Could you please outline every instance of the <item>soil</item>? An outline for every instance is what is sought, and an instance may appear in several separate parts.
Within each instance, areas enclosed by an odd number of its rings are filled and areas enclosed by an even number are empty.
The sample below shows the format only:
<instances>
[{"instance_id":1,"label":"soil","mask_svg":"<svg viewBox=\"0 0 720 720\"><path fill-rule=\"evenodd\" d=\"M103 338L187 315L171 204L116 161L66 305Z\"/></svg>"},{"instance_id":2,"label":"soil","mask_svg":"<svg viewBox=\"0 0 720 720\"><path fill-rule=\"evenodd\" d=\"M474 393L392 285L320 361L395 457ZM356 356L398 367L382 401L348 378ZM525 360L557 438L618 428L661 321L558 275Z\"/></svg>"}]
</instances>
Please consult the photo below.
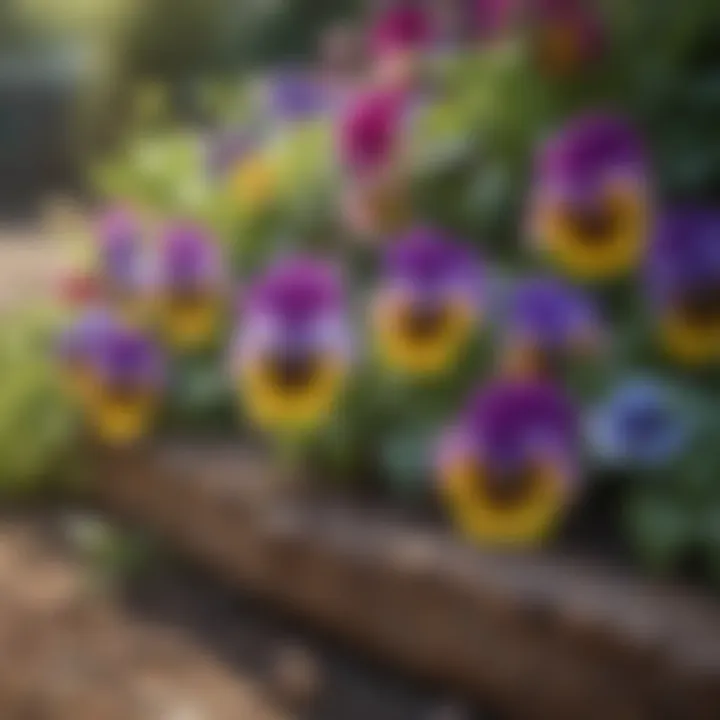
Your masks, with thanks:
<instances>
[{"instance_id":1,"label":"soil","mask_svg":"<svg viewBox=\"0 0 720 720\"><path fill-rule=\"evenodd\" d=\"M476 717L464 703L399 678L385 668L374 667L268 611L252 599L240 598L203 574L167 556L151 555L141 569L114 575L114 582L108 582L109 559L100 564L68 539L68 514L44 512L0 517L0 716L4 720L415 720L442 718L465 720Z\"/></svg>"}]
</instances>

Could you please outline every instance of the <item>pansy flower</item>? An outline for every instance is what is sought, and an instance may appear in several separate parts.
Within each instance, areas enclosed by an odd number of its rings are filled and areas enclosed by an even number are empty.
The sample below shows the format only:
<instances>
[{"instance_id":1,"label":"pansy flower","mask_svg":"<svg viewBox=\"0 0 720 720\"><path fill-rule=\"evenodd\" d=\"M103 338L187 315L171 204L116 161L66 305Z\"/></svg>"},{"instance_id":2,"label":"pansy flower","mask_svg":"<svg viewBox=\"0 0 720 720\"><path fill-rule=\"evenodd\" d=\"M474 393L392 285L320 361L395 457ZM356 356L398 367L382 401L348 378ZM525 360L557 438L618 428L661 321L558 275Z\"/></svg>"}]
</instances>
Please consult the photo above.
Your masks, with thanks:
<instances>
[{"instance_id":1,"label":"pansy flower","mask_svg":"<svg viewBox=\"0 0 720 720\"><path fill-rule=\"evenodd\" d=\"M163 362L159 350L153 342L137 328L116 320L111 322L99 337L90 355L90 368L93 380L93 390L86 405L87 417L99 437L110 444L126 445L141 439L150 428L161 396L164 380Z\"/></svg>"},{"instance_id":2,"label":"pansy flower","mask_svg":"<svg viewBox=\"0 0 720 720\"><path fill-rule=\"evenodd\" d=\"M409 110L408 95L403 92L373 89L358 95L348 106L340 118L338 130L339 154L345 177L345 187L343 207L345 219L352 230L364 235L386 235L397 231L408 223L410 214L409 193L402 166L403 161L402 142Z\"/></svg>"},{"instance_id":3,"label":"pansy flower","mask_svg":"<svg viewBox=\"0 0 720 720\"><path fill-rule=\"evenodd\" d=\"M692 435L692 424L690 416L671 387L655 379L644 377L628 378L591 412L587 428L589 444L594 453L606 463L619 467L649 469L658 469L666 466L682 454L687 447Z\"/></svg>"},{"instance_id":4,"label":"pansy flower","mask_svg":"<svg viewBox=\"0 0 720 720\"><path fill-rule=\"evenodd\" d=\"M559 280L546 277L537 277L522 281L512 290L504 322L506 343L505 350L505 364L510 371L525 374L555 375L562 372L568 361L584 357L597 349L601 332L599 315L592 301L581 292Z\"/></svg>"},{"instance_id":5,"label":"pansy flower","mask_svg":"<svg viewBox=\"0 0 720 720\"><path fill-rule=\"evenodd\" d=\"M213 340L221 323L224 295L224 272L220 250L217 241L203 228L189 223L176 223L166 228L159 238L153 284L162 329L171 344L179 348L190 349L202 346Z\"/></svg>"},{"instance_id":6,"label":"pansy flower","mask_svg":"<svg viewBox=\"0 0 720 720\"><path fill-rule=\"evenodd\" d=\"M304 256L279 260L250 290L243 308L243 316L233 350L232 364L243 403L250 417L261 428L273 431L290 432L311 430L327 421L335 408L350 371L350 333L346 316L346 303L343 283L335 267L323 261Z\"/></svg>"},{"instance_id":7,"label":"pansy flower","mask_svg":"<svg viewBox=\"0 0 720 720\"><path fill-rule=\"evenodd\" d=\"M120 309L134 315L136 310L144 304L144 280L145 264L143 230L140 220L133 212L126 208L113 208L102 215L97 224L97 264L100 283L107 298Z\"/></svg>"},{"instance_id":8,"label":"pansy flower","mask_svg":"<svg viewBox=\"0 0 720 720\"><path fill-rule=\"evenodd\" d=\"M104 336L112 326L112 317L107 309L100 307L91 307L82 312L66 327L59 334L56 344L56 355L62 384L70 396L82 403L86 403L94 388L94 378L92 356L96 349L103 340Z\"/></svg>"},{"instance_id":9,"label":"pansy flower","mask_svg":"<svg viewBox=\"0 0 720 720\"><path fill-rule=\"evenodd\" d=\"M693 364L720 363L720 212L706 209L683 209L670 212L660 221L648 259L646 277L648 292L656 316L663 345L671 355L681 361Z\"/></svg>"},{"instance_id":10,"label":"pansy flower","mask_svg":"<svg viewBox=\"0 0 720 720\"><path fill-rule=\"evenodd\" d=\"M562 516L576 492L578 483L578 422L574 408L565 395L552 385L539 382L516 382L498 381L485 388L473 399L455 427L448 431L440 443L437 464L442 493L460 529L473 540L496 543L527 543L539 540L548 533Z\"/></svg>"},{"instance_id":11,"label":"pansy flower","mask_svg":"<svg viewBox=\"0 0 720 720\"><path fill-rule=\"evenodd\" d=\"M550 75L564 77L573 75L601 56L605 43L605 30L599 14L592 4L583 0L528 0L522 8L527 25L534 57L539 68Z\"/></svg>"},{"instance_id":12,"label":"pansy flower","mask_svg":"<svg viewBox=\"0 0 720 720\"><path fill-rule=\"evenodd\" d=\"M422 4L411 0L394 0L387 9L377 15L370 32L370 46L376 61L381 82L394 86L406 86L414 80L417 75L423 52L431 46L435 38L435 30L432 15Z\"/></svg>"},{"instance_id":13,"label":"pansy flower","mask_svg":"<svg viewBox=\"0 0 720 720\"><path fill-rule=\"evenodd\" d=\"M468 248L432 229L419 228L397 241L386 253L383 276L372 305L370 319L376 346L383 364L396 372L419 377L432 376L447 370L456 363L467 346L481 318L484 295L484 279L480 265Z\"/></svg>"},{"instance_id":14,"label":"pansy flower","mask_svg":"<svg viewBox=\"0 0 720 720\"><path fill-rule=\"evenodd\" d=\"M590 114L579 118L563 128L543 146L538 158L530 211L530 230L534 243L566 273L583 280L608 280L627 273L638 265L646 249L651 213L647 166L641 142L632 129L620 118L602 114Z\"/></svg>"}]
</instances>

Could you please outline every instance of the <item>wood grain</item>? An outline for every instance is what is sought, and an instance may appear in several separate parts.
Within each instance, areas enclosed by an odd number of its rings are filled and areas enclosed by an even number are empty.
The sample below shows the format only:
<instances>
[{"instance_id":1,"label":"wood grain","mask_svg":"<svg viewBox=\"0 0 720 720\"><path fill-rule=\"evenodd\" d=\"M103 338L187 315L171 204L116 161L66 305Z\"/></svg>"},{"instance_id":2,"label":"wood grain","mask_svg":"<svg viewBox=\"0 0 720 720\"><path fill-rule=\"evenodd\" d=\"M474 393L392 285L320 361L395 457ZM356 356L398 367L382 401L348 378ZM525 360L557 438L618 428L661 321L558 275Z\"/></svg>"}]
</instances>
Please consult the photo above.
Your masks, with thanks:
<instances>
[{"instance_id":1,"label":"wood grain","mask_svg":"<svg viewBox=\"0 0 720 720\"><path fill-rule=\"evenodd\" d=\"M130 454L98 453L98 495L106 505L148 525L178 548L220 573L228 582L244 587L365 651L416 676L488 700L510 717L567 719L720 718L720 608L714 600L682 588L650 582L570 557L484 553L463 545L438 529L417 527L380 514L311 501L279 489L278 478L263 458L237 447L167 446Z\"/></svg>"}]
</instances>

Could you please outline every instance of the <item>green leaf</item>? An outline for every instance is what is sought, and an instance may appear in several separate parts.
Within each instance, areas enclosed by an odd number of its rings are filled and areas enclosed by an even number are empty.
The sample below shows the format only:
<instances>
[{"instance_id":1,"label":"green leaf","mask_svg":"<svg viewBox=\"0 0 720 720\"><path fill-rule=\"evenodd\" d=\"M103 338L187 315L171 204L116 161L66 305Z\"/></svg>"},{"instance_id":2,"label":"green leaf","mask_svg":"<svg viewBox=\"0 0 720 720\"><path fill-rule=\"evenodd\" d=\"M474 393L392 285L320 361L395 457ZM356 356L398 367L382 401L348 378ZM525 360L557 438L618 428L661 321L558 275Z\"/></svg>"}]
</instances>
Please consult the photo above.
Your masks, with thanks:
<instances>
[{"instance_id":1,"label":"green leaf","mask_svg":"<svg viewBox=\"0 0 720 720\"><path fill-rule=\"evenodd\" d=\"M628 534L638 557L643 564L655 572L665 573L673 570L683 554L693 541L693 526L691 518L683 507L678 505L674 498L661 496L649 491L634 497L627 510L626 518Z\"/></svg>"},{"instance_id":2,"label":"green leaf","mask_svg":"<svg viewBox=\"0 0 720 720\"><path fill-rule=\"evenodd\" d=\"M416 498L425 494L429 486L429 476L432 466L432 455L438 431L433 427L423 426L421 427L403 427L384 436L379 443L379 456L382 470L388 479L390 491L406 498Z\"/></svg>"}]
</instances>

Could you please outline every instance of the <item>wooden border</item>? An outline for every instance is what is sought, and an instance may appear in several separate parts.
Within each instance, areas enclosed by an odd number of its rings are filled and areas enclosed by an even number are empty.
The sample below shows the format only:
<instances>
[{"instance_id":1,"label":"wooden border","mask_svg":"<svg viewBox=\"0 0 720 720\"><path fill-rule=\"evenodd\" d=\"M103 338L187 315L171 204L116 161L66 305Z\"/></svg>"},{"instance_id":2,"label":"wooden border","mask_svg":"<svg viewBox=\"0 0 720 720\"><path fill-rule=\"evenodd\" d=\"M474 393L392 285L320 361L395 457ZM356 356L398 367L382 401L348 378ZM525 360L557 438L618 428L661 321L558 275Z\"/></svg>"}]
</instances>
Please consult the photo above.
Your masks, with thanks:
<instances>
[{"instance_id":1,"label":"wooden border","mask_svg":"<svg viewBox=\"0 0 720 720\"><path fill-rule=\"evenodd\" d=\"M674 718L700 720L720 717L720 604L684 589L652 583L580 560L538 555L480 553L440 532L381 517L377 512L355 510L294 497L262 458L238 447L166 446L131 455L100 454L97 489L103 502L152 528L173 545L221 574L228 581L244 587L363 650L416 676L470 694L516 718L591 719Z\"/></svg>"}]
</instances>

